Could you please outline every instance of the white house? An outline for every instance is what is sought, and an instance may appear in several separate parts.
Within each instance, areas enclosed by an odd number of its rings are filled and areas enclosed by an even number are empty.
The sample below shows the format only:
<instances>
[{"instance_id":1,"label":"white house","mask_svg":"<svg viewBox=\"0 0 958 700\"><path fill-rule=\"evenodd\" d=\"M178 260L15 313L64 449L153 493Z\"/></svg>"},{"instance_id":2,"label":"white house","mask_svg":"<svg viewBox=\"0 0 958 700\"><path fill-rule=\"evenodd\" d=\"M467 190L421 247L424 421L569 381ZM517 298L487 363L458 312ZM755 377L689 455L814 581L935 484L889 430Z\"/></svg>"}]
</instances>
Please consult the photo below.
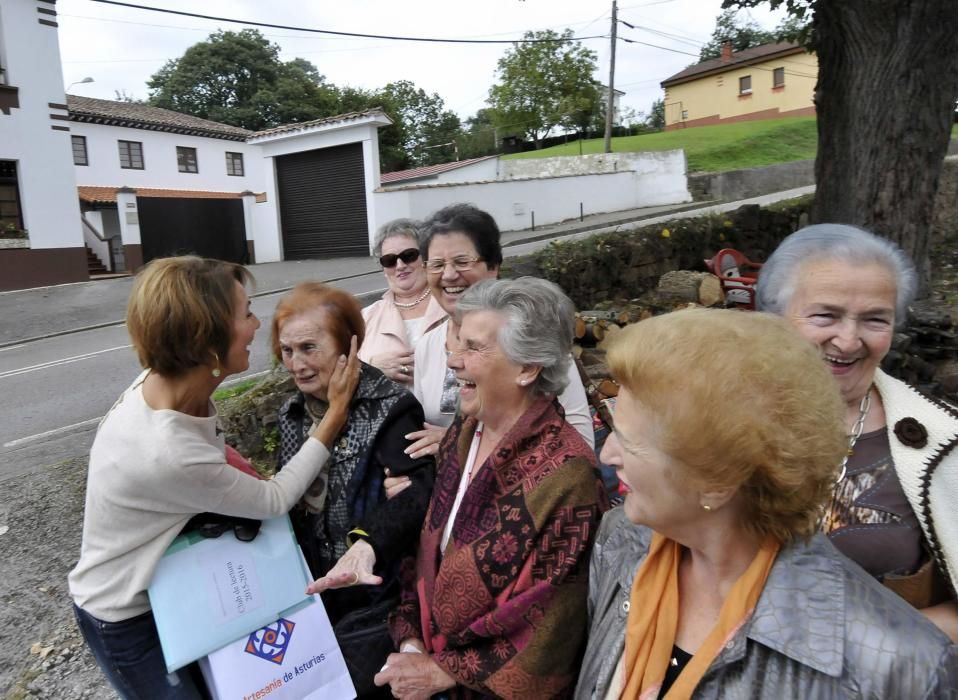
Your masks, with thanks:
<instances>
[{"instance_id":1,"label":"white house","mask_svg":"<svg viewBox=\"0 0 958 700\"><path fill-rule=\"evenodd\" d=\"M54 2L44 0L0 0L0 229L27 230L30 240L0 238L0 290L84 280L88 279L87 264L70 150L70 129L64 95Z\"/></svg>"}]
</instances>

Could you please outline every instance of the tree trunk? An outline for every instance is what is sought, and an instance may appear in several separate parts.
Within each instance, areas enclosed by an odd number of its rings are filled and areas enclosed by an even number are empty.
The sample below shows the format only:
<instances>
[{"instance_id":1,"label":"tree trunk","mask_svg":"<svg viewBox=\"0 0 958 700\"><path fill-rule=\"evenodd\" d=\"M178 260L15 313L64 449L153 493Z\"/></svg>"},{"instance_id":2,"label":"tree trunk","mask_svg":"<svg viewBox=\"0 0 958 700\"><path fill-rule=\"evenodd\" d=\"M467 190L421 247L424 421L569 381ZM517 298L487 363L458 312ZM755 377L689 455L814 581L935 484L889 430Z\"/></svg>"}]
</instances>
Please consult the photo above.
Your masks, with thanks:
<instances>
[{"instance_id":1,"label":"tree trunk","mask_svg":"<svg viewBox=\"0 0 958 700\"><path fill-rule=\"evenodd\" d=\"M811 220L859 225L897 242L913 259L919 274L919 294L926 294L930 275L929 254L929 232L942 163L949 142L958 90L958 8L953 0L817 0L814 17L815 43L819 69L815 98L818 121L818 150L815 168L817 188Z\"/></svg>"}]
</instances>

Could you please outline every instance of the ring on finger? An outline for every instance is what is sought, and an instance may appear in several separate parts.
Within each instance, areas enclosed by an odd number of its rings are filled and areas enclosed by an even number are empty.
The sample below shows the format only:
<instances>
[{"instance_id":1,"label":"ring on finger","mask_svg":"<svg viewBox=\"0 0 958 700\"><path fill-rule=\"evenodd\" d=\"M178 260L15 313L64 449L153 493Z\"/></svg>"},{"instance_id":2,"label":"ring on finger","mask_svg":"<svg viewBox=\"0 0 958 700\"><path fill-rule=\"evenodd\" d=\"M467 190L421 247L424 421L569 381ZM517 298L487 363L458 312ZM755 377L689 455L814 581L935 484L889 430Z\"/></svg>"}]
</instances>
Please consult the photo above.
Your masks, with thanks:
<instances>
[{"instance_id":1,"label":"ring on finger","mask_svg":"<svg viewBox=\"0 0 958 700\"><path fill-rule=\"evenodd\" d=\"M409 367L405 365L401 365L400 369L401 373L405 375L409 373Z\"/></svg>"}]
</instances>

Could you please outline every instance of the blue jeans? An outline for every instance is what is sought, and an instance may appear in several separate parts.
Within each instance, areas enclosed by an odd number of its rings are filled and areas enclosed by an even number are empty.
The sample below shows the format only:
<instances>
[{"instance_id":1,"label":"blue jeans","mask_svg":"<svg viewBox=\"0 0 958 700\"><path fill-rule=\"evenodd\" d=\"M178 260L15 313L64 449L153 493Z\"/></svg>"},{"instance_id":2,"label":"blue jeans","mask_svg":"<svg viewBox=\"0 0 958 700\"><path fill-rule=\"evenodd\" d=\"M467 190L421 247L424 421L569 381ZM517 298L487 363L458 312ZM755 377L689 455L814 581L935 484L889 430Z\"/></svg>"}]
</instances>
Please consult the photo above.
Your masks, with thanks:
<instances>
[{"instance_id":1,"label":"blue jeans","mask_svg":"<svg viewBox=\"0 0 958 700\"><path fill-rule=\"evenodd\" d=\"M78 626L99 667L120 696L126 700L198 700L203 697L187 669L181 669L171 674L167 673L153 614L149 611L133 618L115 623L100 620L74 605L74 611Z\"/></svg>"}]
</instances>

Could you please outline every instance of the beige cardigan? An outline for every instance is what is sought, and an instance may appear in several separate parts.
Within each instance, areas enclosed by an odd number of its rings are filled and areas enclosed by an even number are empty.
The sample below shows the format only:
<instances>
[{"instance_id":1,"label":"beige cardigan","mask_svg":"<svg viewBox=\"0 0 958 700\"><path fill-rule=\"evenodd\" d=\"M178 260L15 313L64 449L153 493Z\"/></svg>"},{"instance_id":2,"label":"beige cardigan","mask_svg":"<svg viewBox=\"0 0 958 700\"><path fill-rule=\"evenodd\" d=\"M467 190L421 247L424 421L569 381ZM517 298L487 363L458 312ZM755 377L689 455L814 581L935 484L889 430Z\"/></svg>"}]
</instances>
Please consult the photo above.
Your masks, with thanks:
<instances>
[{"instance_id":1,"label":"beige cardigan","mask_svg":"<svg viewBox=\"0 0 958 700\"><path fill-rule=\"evenodd\" d=\"M394 306L394 296L392 290L387 290L381 299L373 304L364 308L362 312L366 325L365 339L358 353L359 359L373 365L372 359L384 353L404 350L415 351L407 339L405 324L398 309ZM422 336L445 320L446 313L431 294L428 299L428 306L423 318Z\"/></svg>"}]
</instances>

